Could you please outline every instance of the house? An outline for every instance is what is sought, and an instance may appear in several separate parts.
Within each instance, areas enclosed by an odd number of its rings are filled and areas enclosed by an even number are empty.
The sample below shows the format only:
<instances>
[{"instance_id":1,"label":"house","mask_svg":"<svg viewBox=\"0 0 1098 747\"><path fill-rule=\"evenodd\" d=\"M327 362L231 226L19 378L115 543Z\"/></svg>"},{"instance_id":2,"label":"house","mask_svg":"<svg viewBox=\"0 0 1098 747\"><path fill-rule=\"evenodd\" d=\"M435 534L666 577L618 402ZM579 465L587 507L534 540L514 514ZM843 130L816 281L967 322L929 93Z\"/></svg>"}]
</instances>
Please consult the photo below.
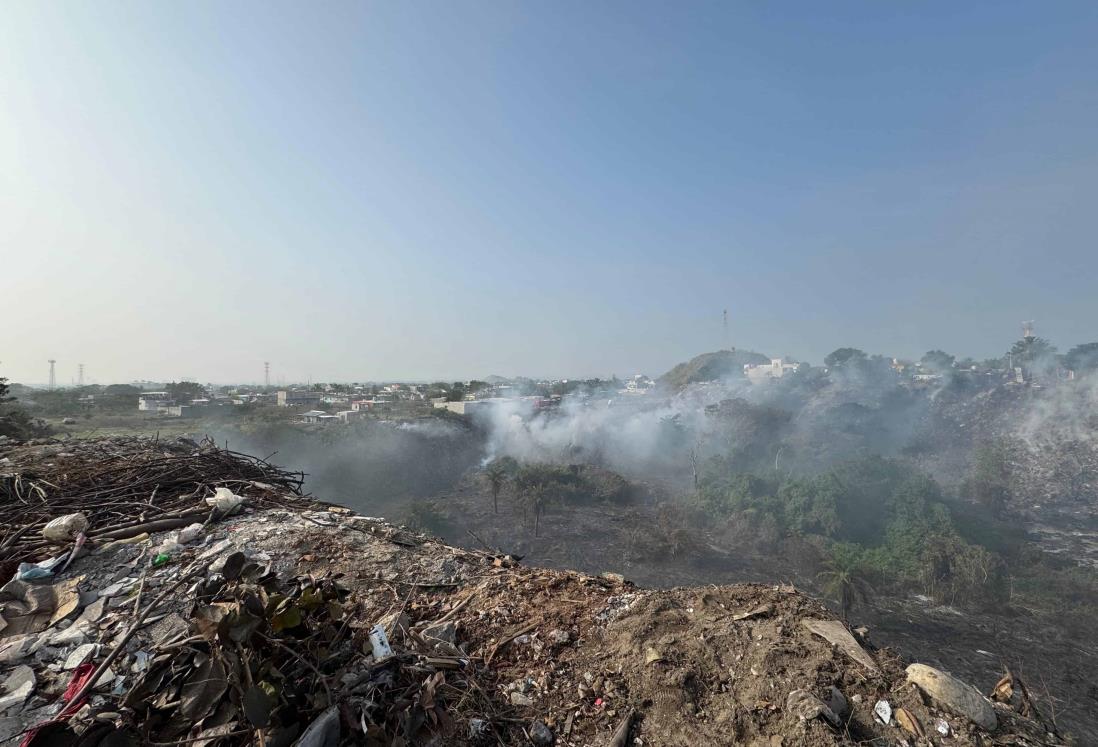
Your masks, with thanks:
<instances>
[{"instance_id":1,"label":"house","mask_svg":"<svg viewBox=\"0 0 1098 747\"><path fill-rule=\"evenodd\" d=\"M279 390L277 394L277 404L281 407L290 407L305 406L314 407L320 403L320 395L316 392Z\"/></svg>"},{"instance_id":2,"label":"house","mask_svg":"<svg viewBox=\"0 0 1098 747\"><path fill-rule=\"evenodd\" d=\"M138 401L138 407L139 411L157 412L174 403L167 391L156 391L154 392L145 392L140 395Z\"/></svg>"},{"instance_id":3,"label":"house","mask_svg":"<svg viewBox=\"0 0 1098 747\"><path fill-rule=\"evenodd\" d=\"M753 383L760 383L772 379L779 378L797 371L800 367L800 363L787 362L780 358L772 358L769 364L744 364L744 375Z\"/></svg>"},{"instance_id":4,"label":"house","mask_svg":"<svg viewBox=\"0 0 1098 747\"><path fill-rule=\"evenodd\" d=\"M301 422L308 423L318 423L322 417L328 416L326 412L321 410L311 410L301 414Z\"/></svg>"}]
</instances>

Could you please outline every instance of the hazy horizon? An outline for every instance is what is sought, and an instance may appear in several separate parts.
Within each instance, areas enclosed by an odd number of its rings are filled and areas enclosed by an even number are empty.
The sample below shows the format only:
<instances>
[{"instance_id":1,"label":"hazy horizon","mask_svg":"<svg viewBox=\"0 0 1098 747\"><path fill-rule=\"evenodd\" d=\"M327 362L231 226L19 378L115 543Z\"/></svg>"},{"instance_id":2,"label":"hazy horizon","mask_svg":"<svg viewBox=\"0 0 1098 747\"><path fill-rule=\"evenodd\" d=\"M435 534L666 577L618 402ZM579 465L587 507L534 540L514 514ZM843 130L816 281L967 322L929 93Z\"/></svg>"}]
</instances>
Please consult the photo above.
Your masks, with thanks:
<instances>
[{"instance_id":1,"label":"hazy horizon","mask_svg":"<svg viewBox=\"0 0 1098 747\"><path fill-rule=\"evenodd\" d=\"M678 362L728 345L818 362L836 346L913 358L932 348L983 359L1004 353L1027 318L1062 350L1097 338L1098 218L1098 6L1086 3L919 4L768 5L620 3L334 3L314 8L286 3L39 3L7 4L0 40L0 377L42 384L55 357L59 384L68 384L84 362L87 381L174 380L260 382L263 360L272 361L272 381L426 380L524 374L577 377L662 373Z\"/></svg>"}]
</instances>

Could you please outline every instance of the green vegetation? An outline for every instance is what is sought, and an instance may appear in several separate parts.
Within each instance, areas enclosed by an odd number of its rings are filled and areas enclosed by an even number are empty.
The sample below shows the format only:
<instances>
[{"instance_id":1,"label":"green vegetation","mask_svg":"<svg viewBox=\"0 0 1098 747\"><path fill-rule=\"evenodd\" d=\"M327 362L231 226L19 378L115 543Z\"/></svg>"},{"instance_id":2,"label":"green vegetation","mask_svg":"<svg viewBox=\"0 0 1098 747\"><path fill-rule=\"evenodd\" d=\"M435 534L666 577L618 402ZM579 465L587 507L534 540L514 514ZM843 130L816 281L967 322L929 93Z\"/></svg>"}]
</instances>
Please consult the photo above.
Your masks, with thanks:
<instances>
[{"instance_id":1,"label":"green vegetation","mask_svg":"<svg viewBox=\"0 0 1098 747\"><path fill-rule=\"evenodd\" d=\"M661 383L677 390L694 383L718 380L731 377L737 378L743 376L743 368L745 364L767 364L771 361L767 356L750 351L722 350L697 356L689 361L677 365L658 379Z\"/></svg>"},{"instance_id":2,"label":"green vegetation","mask_svg":"<svg viewBox=\"0 0 1098 747\"><path fill-rule=\"evenodd\" d=\"M872 456L846 462L811 478L726 471L724 460L714 460L702 481L695 502L712 519L726 522L739 541L750 541L772 552L778 544L796 538L827 549L821 577L832 592L838 594L845 613L855 601L868 599L869 584L890 590L914 589L947 604L962 599L975 604L999 602L1005 592L1005 562L996 552L973 543L954 519L947 500L935 480L900 461Z\"/></svg>"},{"instance_id":3,"label":"green vegetation","mask_svg":"<svg viewBox=\"0 0 1098 747\"><path fill-rule=\"evenodd\" d=\"M840 606L842 618L845 622L856 601L867 603L873 596L873 590L864 576L864 565L861 552L857 546L837 542L831 549L831 554L825 564L825 570L818 574L818 578L823 581L825 593L836 596Z\"/></svg>"},{"instance_id":4,"label":"green vegetation","mask_svg":"<svg viewBox=\"0 0 1098 747\"><path fill-rule=\"evenodd\" d=\"M20 439L33 438L48 435L51 431L44 422L29 415L24 410L15 404L17 398L10 394L10 389L7 378L0 377L0 435Z\"/></svg>"},{"instance_id":5,"label":"green vegetation","mask_svg":"<svg viewBox=\"0 0 1098 747\"><path fill-rule=\"evenodd\" d=\"M1076 371L1080 376L1098 370L1098 342L1079 344L1070 349L1064 356L1064 364L1067 368Z\"/></svg>"},{"instance_id":6,"label":"green vegetation","mask_svg":"<svg viewBox=\"0 0 1098 747\"><path fill-rule=\"evenodd\" d=\"M439 536L445 535L451 527L445 515L438 507L435 502L424 500L411 502L403 520L403 524L414 531Z\"/></svg>"},{"instance_id":7,"label":"green vegetation","mask_svg":"<svg viewBox=\"0 0 1098 747\"><path fill-rule=\"evenodd\" d=\"M857 364L866 361L868 357L864 351L855 348L845 347L836 350L824 357L824 364L829 368L834 368L852 364Z\"/></svg>"}]
</instances>

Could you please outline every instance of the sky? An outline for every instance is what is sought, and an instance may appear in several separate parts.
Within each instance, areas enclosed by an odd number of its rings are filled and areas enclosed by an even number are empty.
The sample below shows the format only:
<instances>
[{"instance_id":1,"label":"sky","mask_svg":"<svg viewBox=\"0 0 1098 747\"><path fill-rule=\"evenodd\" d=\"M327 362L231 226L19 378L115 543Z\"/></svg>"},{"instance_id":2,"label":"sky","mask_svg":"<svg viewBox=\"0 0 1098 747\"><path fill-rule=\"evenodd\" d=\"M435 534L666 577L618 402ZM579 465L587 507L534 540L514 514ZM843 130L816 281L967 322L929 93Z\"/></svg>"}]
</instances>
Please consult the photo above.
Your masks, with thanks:
<instances>
[{"instance_id":1,"label":"sky","mask_svg":"<svg viewBox=\"0 0 1098 747\"><path fill-rule=\"evenodd\" d=\"M44 382L53 357L59 383L70 384L82 362L89 382L153 380L260 382L268 360L273 382L461 378L493 374L578 377L661 373L684 358L730 345L815 362L840 345L912 358L933 347L979 358L1003 354L1028 318L1062 350L1098 338L1098 3L612 2L48 2L5 2L0 25L0 376L31 384Z\"/></svg>"}]
</instances>

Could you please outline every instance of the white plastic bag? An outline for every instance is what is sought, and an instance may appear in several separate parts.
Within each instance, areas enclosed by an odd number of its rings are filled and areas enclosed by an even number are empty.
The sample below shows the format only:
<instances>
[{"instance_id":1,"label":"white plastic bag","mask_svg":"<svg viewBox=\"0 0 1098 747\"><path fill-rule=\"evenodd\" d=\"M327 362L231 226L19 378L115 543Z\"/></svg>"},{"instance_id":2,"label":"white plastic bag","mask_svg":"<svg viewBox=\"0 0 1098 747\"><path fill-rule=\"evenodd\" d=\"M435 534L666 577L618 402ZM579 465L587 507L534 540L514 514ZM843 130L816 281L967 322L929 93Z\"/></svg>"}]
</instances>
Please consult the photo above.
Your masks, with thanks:
<instances>
[{"instance_id":1,"label":"white plastic bag","mask_svg":"<svg viewBox=\"0 0 1098 747\"><path fill-rule=\"evenodd\" d=\"M245 502L243 498L233 493L230 489L221 487L216 489L215 495L205 499L208 505L217 509L224 515L228 515L236 511Z\"/></svg>"},{"instance_id":2,"label":"white plastic bag","mask_svg":"<svg viewBox=\"0 0 1098 747\"><path fill-rule=\"evenodd\" d=\"M202 524L196 523L192 524L180 530L177 535L176 541L181 544L188 544L200 538L203 534L204 528Z\"/></svg>"},{"instance_id":3,"label":"white plastic bag","mask_svg":"<svg viewBox=\"0 0 1098 747\"><path fill-rule=\"evenodd\" d=\"M47 523L42 531L43 537L49 541L62 543L73 540L77 534L84 532L88 526L87 517L82 513L73 513L56 518Z\"/></svg>"}]
</instances>

